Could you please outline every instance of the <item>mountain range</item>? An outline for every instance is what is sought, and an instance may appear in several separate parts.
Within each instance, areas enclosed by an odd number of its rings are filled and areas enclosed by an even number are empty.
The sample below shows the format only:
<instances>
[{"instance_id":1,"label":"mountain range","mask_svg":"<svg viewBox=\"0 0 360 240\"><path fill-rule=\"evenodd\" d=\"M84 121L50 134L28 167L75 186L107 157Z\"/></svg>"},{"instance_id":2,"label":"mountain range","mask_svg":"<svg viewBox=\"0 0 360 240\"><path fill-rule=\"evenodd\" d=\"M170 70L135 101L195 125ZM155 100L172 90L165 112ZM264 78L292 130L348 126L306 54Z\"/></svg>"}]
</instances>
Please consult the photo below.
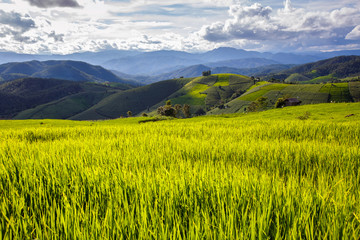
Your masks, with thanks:
<instances>
[{"instance_id":1,"label":"mountain range","mask_svg":"<svg viewBox=\"0 0 360 240\"><path fill-rule=\"evenodd\" d=\"M273 64L301 64L313 62L337 56L346 55L360 55L360 50L347 51L321 52L287 53L277 53L250 51L226 47L222 47L207 52L199 53L191 53L179 51L166 51L166 50L150 52L143 52L131 50L111 50L96 52L87 52L64 55L42 55L20 54L9 52L0 52L0 63L17 62L21 62L33 60L43 61L50 60L64 60L83 61L90 64L99 65L107 69L115 70L124 74L133 75L155 76L177 70L194 65L202 64L211 67L251 68Z\"/></svg>"}]
</instances>

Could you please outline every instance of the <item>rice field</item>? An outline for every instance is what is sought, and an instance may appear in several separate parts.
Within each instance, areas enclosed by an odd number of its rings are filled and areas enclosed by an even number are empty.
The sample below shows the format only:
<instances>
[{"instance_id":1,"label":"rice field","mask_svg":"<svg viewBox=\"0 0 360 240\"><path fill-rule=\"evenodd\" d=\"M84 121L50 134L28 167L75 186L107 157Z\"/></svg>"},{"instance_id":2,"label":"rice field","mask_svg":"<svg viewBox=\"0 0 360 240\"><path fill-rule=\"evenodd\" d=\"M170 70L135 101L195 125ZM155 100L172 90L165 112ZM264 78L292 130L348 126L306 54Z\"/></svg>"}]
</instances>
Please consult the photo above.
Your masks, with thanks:
<instances>
[{"instance_id":1,"label":"rice field","mask_svg":"<svg viewBox=\"0 0 360 240\"><path fill-rule=\"evenodd\" d=\"M139 123L143 118L134 118L97 122L81 122L46 120L20 121L0 121L0 239L360 239L360 103L344 104L314 105L275 110L247 115L243 114ZM296 116L308 110L310 115L309 120L299 120ZM354 115L345 118L350 112Z\"/></svg>"}]
</instances>

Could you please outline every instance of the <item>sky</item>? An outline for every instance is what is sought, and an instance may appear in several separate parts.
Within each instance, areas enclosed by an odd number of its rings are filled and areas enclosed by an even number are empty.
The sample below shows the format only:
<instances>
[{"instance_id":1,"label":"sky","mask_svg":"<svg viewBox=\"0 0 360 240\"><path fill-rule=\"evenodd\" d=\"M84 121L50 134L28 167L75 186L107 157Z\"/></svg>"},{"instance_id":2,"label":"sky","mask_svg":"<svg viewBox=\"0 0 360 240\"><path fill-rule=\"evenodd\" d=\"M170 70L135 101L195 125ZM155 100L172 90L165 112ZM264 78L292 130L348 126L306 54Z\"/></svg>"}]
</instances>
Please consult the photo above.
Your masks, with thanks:
<instances>
[{"instance_id":1,"label":"sky","mask_svg":"<svg viewBox=\"0 0 360 240\"><path fill-rule=\"evenodd\" d=\"M11 51L19 53L44 54L68 54L78 52L116 49L150 51L161 50L175 50L191 52L201 52L220 47L234 47L240 49L260 51L281 52L328 51L360 49L360 0L287 0L283 1L269 0L152 0L0 0L0 51Z\"/></svg>"}]
</instances>

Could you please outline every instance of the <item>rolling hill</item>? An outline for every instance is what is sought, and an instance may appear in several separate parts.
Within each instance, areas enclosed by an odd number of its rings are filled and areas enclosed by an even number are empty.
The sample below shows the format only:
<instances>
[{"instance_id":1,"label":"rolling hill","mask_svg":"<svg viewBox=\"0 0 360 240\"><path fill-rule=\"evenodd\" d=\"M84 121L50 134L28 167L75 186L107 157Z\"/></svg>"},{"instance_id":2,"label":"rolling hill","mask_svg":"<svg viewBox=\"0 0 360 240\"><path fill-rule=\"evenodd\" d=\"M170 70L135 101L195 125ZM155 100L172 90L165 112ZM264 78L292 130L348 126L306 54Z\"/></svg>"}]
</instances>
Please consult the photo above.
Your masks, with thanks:
<instances>
[{"instance_id":1,"label":"rolling hill","mask_svg":"<svg viewBox=\"0 0 360 240\"><path fill-rule=\"evenodd\" d=\"M114 94L104 99L97 104L87 110L72 117L70 119L76 120L99 119L107 119L118 118L122 116L126 116L127 111L132 111L133 114L136 114L149 108L155 104L165 99L170 95L180 89L189 82L192 80L190 79L173 79L159 82L144 86L138 88L132 89Z\"/></svg>"},{"instance_id":2,"label":"rolling hill","mask_svg":"<svg viewBox=\"0 0 360 240\"><path fill-rule=\"evenodd\" d=\"M340 56L312 63L296 66L290 69L282 71L276 74L270 75L265 79L273 78L285 81L285 82L316 83L338 81L348 78L356 78L360 77L360 56Z\"/></svg>"},{"instance_id":3,"label":"rolling hill","mask_svg":"<svg viewBox=\"0 0 360 240\"><path fill-rule=\"evenodd\" d=\"M256 101L260 97L266 97L267 106L263 110L274 108L274 106L278 98L296 98L300 100L302 105L335 102L358 102L360 99L360 82L353 82L317 84L288 84L278 83L260 82L241 96L227 103L225 108L215 108L209 111L208 114L223 114L240 112L244 112L252 102Z\"/></svg>"},{"instance_id":4,"label":"rolling hill","mask_svg":"<svg viewBox=\"0 0 360 240\"><path fill-rule=\"evenodd\" d=\"M214 74L210 76L193 78L183 87L166 98L166 100L171 100L171 104L187 104L191 106L191 113L197 115L207 111L216 107L224 108L224 104L240 96L250 87L254 84L254 80L249 77L233 74ZM164 99L147 110L142 112L152 115L156 114L157 107L164 105Z\"/></svg>"},{"instance_id":5,"label":"rolling hill","mask_svg":"<svg viewBox=\"0 0 360 240\"><path fill-rule=\"evenodd\" d=\"M41 78L50 78L86 82L92 82L101 83L112 82L117 83L119 88L124 89L129 89L135 86L139 86L139 84L135 82L126 80L119 77L100 66L94 66L84 62L72 61L56 61L45 61L44 62L34 61L15 63L9 63L0 65L0 81L10 81L15 79L28 77Z\"/></svg>"},{"instance_id":6,"label":"rolling hill","mask_svg":"<svg viewBox=\"0 0 360 240\"><path fill-rule=\"evenodd\" d=\"M24 78L4 83L0 85L0 118L12 118L17 114L25 110L31 109L40 105L59 100L75 96L83 95L87 97L84 104L89 107L101 100L101 98L112 94L121 90L101 85L90 83L86 83L54 79L32 78ZM67 111L75 106L70 104L59 108L55 108L55 111ZM27 115L22 118L32 118L33 115ZM45 118L52 118L48 115L41 115Z\"/></svg>"}]
</instances>

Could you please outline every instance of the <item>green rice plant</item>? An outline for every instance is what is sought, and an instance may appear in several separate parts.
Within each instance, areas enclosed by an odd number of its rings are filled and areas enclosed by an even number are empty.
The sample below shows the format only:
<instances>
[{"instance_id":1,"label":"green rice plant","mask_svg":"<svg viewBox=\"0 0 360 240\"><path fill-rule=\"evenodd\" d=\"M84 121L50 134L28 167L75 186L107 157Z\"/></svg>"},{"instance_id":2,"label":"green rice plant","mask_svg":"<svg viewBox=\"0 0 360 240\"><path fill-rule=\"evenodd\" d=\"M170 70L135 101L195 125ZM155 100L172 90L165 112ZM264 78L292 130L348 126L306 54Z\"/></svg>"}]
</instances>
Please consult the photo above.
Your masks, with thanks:
<instances>
[{"instance_id":1,"label":"green rice plant","mask_svg":"<svg viewBox=\"0 0 360 240\"><path fill-rule=\"evenodd\" d=\"M360 145L359 103L350 105L334 104L274 110L260 113L186 119L137 123L148 118L133 118L98 122L44 121L0 121L0 239L301 239L358 239L360 235ZM306 121L285 117L292 112L297 116L305 111L311 112L311 117ZM324 115L330 113L329 109L339 115L338 119L331 120ZM350 110L356 115L352 118L343 118ZM322 119L316 120L316 114L324 114Z\"/></svg>"}]
</instances>

